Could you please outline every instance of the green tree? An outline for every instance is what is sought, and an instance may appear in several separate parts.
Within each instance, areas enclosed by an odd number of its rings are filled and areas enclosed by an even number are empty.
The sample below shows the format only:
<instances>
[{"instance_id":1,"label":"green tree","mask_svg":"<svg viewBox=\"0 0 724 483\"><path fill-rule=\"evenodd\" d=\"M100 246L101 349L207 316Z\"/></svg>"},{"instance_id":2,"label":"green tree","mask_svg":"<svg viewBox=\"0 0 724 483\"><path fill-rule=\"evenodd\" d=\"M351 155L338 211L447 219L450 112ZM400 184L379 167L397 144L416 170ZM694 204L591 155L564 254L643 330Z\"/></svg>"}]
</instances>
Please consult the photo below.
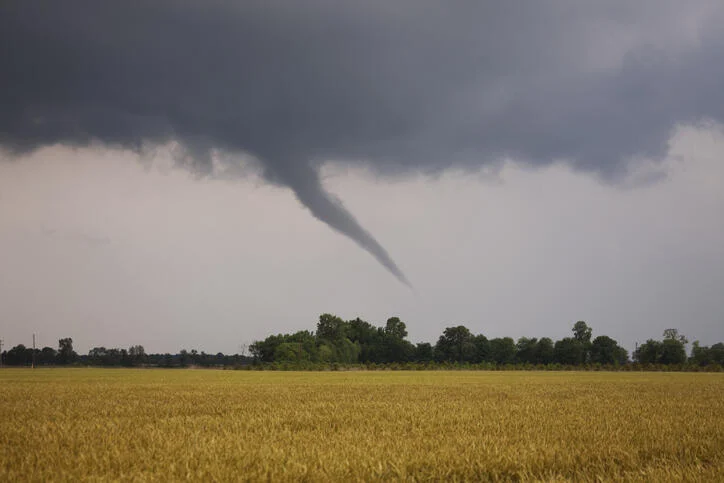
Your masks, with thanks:
<instances>
[{"instance_id":1,"label":"green tree","mask_svg":"<svg viewBox=\"0 0 724 483\"><path fill-rule=\"evenodd\" d=\"M346 332L347 326L346 322L334 315L326 313L321 315L320 315L316 334L318 339L333 342L340 341L347 336Z\"/></svg>"},{"instance_id":2,"label":"green tree","mask_svg":"<svg viewBox=\"0 0 724 483\"><path fill-rule=\"evenodd\" d=\"M131 357L129 355L127 350L125 349L121 349L120 352L120 364L125 367L130 367L133 365L133 361Z\"/></svg>"},{"instance_id":3,"label":"green tree","mask_svg":"<svg viewBox=\"0 0 724 483\"><path fill-rule=\"evenodd\" d=\"M302 353L300 355L303 360L309 360L315 362L318 360L318 355L317 340L313 333L307 330L303 330L287 336L283 336L286 343L293 343L298 345Z\"/></svg>"},{"instance_id":4,"label":"green tree","mask_svg":"<svg viewBox=\"0 0 724 483\"><path fill-rule=\"evenodd\" d=\"M65 365L74 363L77 359L77 354L73 348L73 342L72 338L64 338L59 340L58 360L58 364Z\"/></svg>"},{"instance_id":5,"label":"green tree","mask_svg":"<svg viewBox=\"0 0 724 483\"><path fill-rule=\"evenodd\" d=\"M684 335L679 333L678 329L665 329L663 333L664 340L674 340L679 342L683 345L686 345L688 343L688 339Z\"/></svg>"},{"instance_id":6,"label":"green tree","mask_svg":"<svg viewBox=\"0 0 724 483\"><path fill-rule=\"evenodd\" d=\"M573 327L574 338L582 344L583 350L583 362L589 362L591 359L591 345L592 329L587 325L585 321L577 321Z\"/></svg>"},{"instance_id":7,"label":"green tree","mask_svg":"<svg viewBox=\"0 0 724 483\"><path fill-rule=\"evenodd\" d=\"M340 318L331 314L326 313L319 316L316 335L319 348L320 361L331 362L353 363L358 361L361 350L360 344L349 339L348 334L352 336L349 324Z\"/></svg>"},{"instance_id":8,"label":"green tree","mask_svg":"<svg viewBox=\"0 0 724 483\"><path fill-rule=\"evenodd\" d=\"M279 334L277 335L271 335L263 340L253 342L249 348L250 352L255 360L266 363L273 362L276 350L279 345L285 342L284 335Z\"/></svg>"},{"instance_id":9,"label":"green tree","mask_svg":"<svg viewBox=\"0 0 724 483\"><path fill-rule=\"evenodd\" d=\"M621 364L625 363L628 357L625 349L621 348L615 340L607 336L602 335L595 338L591 345L591 362L603 364Z\"/></svg>"},{"instance_id":10,"label":"green tree","mask_svg":"<svg viewBox=\"0 0 724 483\"><path fill-rule=\"evenodd\" d=\"M276 347L274 354L274 360L277 361L294 362L309 361L311 356L304 350L301 343L293 342L283 342Z\"/></svg>"},{"instance_id":11,"label":"green tree","mask_svg":"<svg viewBox=\"0 0 724 483\"><path fill-rule=\"evenodd\" d=\"M475 348L474 362L478 363L483 362L489 362L492 360L490 343L486 336L482 334L477 334L473 339L474 348Z\"/></svg>"},{"instance_id":12,"label":"green tree","mask_svg":"<svg viewBox=\"0 0 724 483\"><path fill-rule=\"evenodd\" d=\"M680 341L675 339L667 338L661 344L661 353L658 362L662 364L682 364L686 362L687 358L684 344Z\"/></svg>"},{"instance_id":13,"label":"green tree","mask_svg":"<svg viewBox=\"0 0 724 483\"><path fill-rule=\"evenodd\" d=\"M378 337L374 340L377 346L374 351L376 362L404 362L414 359L415 346L405 339L407 332L405 323L396 317L388 318L385 328L378 331Z\"/></svg>"},{"instance_id":14,"label":"green tree","mask_svg":"<svg viewBox=\"0 0 724 483\"><path fill-rule=\"evenodd\" d=\"M319 345L318 349L319 355L319 362L333 362L335 357L335 350L333 346L328 343L324 342Z\"/></svg>"},{"instance_id":15,"label":"green tree","mask_svg":"<svg viewBox=\"0 0 724 483\"><path fill-rule=\"evenodd\" d=\"M345 338L334 345L334 357L332 362L349 363L357 363L360 352L360 348L359 344L353 342L346 338Z\"/></svg>"},{"instance_id":16,"label":"green tree","mask_svg":"<svg viewBox=\"0 0 724 483\"><path fill-rule=\"evenodd\" d=\"M360 343L360 345L372 344L376 340L378 333L378 329L371 324L359 318L347 322L348 332L347 336L351 341Z\"/></svg>"},{"instance_id":17,"label":"green tree","mask_svg":"<svg viewBox=\"0 0 724 483\"><path fill-rule=\"evenodd\" d=\"M407 337L408 333L406 329L406 324L397 317L392 317L387 320L386 325L384 331L387 336L392 338L399 339L403 339Z\"/></svg>"},{"instance_id":18,"label":"green tree","mask_svg":"<svg viewBox=\"0 0 724 483\"><path fill-rule=\"evenodd\" d=\"M515 341L510 337L506 337L502 338L495 338L490 340L490 349L492 361L498 364L510 364L515 362L516 352L516 348Z\"/></svg>"},{"instance_id":19,"label":"green tree","mask_svg":"<svg viewBox=\"0 0 724 483\"><path fill-rule=\"evenodd\" d=\"M467 327L461 326L449 327L444 330L435 347L435 358L440 361L463 362L472 360L475 354L475 346L473 336Z\"/></svg>"},{"instance_id":20,"label":"green tree","mask_svg":"<svg viewBox=\"0 0 724 483\"><path fill-rule=\"evenodd\" d=\"M95 347L90 350L88 354L88 358L89 362L93 365L104 365L104 361L106 356L107 349L104 347Z\"/></svg>"},{"instance_id":21,"label":"green tree","mask_svg":"<svg viewBox=\"0 0 724 483\"><path fill-rule=\"evenodd\" d=\"M591 343L592 329L587 325L585 321L577 321L573 327L574 338L583 344Z\"/></svg>"},{"instance_id":22,"label":"green tree","mask_svg":"<svg viewBox=\"0 0 724 483\"><path fill-rule=\"evenodd\" d=\"M520 337L516 344L516 361L523 363L533 364L537 362L537 338L532 338Z\"/></svg>"},{"instance_id":23,"label":"green tree","mask_svg":"<svg viewBox=\"0 0 724 483\"><path fill-rule=\"evenodd\" d=\"M5 364L12 366L13 365L20 366L25 365L29 365L32 361L32 349L26 348L23 344L19 344L6 352L4 359Z\"/></svg>"},{"instance_id":24,"label":"green tree","mask_svg":"<svg viewBox=\"0 0 724 483\"><path fill-rule=\"evenodd\" d=\"M676 329L666 329L663 333L664 340L661 344L661 352L658 363L666 364L682 364L687 361L685 346L688 342L687 338Z\"/></svg>"},{"instance_id":25,"label":"green tree","mask_svg":"<svg viewBox=\"0 0 724 483\"><path fill-rule=\"evenodd\" d=\"M384 337L384 331L379 329L371 324L359 318L347 322L348 332L348 337L351 341L359 344L360 348L359 360L363 362L379 362L382 350L381 345L381 341Z\"/></svg>"},{"instance_id":26,"label":"green tree","mask_svg":"<svg viewBox=\"0 0 724 483\"><path fill-rule=\"evenodd\" d=\"M620 346L619 345L616 349L616 354L615 358L616 362L620 365L627 364L629 361L629 356L628 351L624 348Z\"/></svg>"},{"instance_id":27,"label":"green tree","mask_svg":"<svg viewBox=\"0 0 724 483\"><path fill-rule=\"evenodd\" d=\"M561 364L574 365L578 365L583 363L585 359L584 345L581 341L575 338L567 337L555 342L554 349L555 361Z\"/></svg>"},{"instance_id":28,"label":"green tree","mask_svg":"<svg viewBox=\"0 0 724 483\"><path fill-rule=\"evenodd\" d=\"M648 339L645 343L638 346L634 352L634 360L639 363L644 364L655 364L660 362L663 351L663 344L659 341Z\"/></svg>"},{"instance_id":29,"label":"green tree","mask_svg":"<svg viewBox=\"0 0 724 483\"><path fill-rule=\"evenodd\" d=\"M715 350L711 350L718 345L724 346L724 344L716 344L712 348L700 345L700 343L697 339L692 345L691 355L689 360L693 363L701 366L705 366L714 363L716 363Z\"/></svg>"},{"instance_id":30,"label":"green tree","mask_svg":"<svg viewBox=\"0 0 724 483\"><path fill-rule=\"evenodd\" d=\"M555 354L554 345L553 341L547 337L542 337L536 345L536 363L543 364L549 364L553 362L555 358Z\"/></svg>"},{"instance_id":31,"label":"green tree","mask_svg":"<svg viewBox=\"0 0 724 483\"><path fill-rule=\"evenodd\" d=\"M189 366L192 362L192 357L190 353L185 349L182 349L179 353L179 362L181 367L185 367Z\"/></svg>"},{"instance_id":32,"label":"green tree","mask_svg":"<svg viewBox=\"0 0 724 483\"><path fill-rule=\"evenodd\" d=\"M719 343L712 345L709 349L709 355L711 362L724 366L724 343Z\"/></svg>"},{"instance_id":33,"label":"green tree","mask_svg":"<svg viewBox=\"0 0 724 483\"><path fill-rule=\"evenodd\" d=\"M407 340L394 337L382 336L380 342L380 346L378 347L376 361L385 363L394 362L404 362L412 360L414 358L415 346Z\"/></svg>"},{"instance_id":34,"label":"green tree","mask_svg":"<svg viewBox=\"0 0 724 483\"><path fill-rule=\"evenodd\" d=\"M414 356L414 360L418 362L429 362L433 360L433 346L429 343L426 342L422 343L418 343L416 346Z\"/></svg>"},{"instance_id":35,"label":"green tree","mask_svg":"<svg viewBox=\"0 0 724 483\"><path fill-rule=\"evenodd\" d=\"M249 349L255 360L262 362L273 362L278 360L291 361L289 360L315 361L319 360L318 341L316 337L309 331L299 331L293 334L282 334L272 335L261 341L256 341L250 345ZM334 347L334 343L330 341L324 341L327 343ZM286 345L281 349L279 347L283 345ZM290 348L293 344L294 348Z\"/></svg>"},{"instance_id":36,"label":"green tree","mask_svg":"<svg viewBox=\"0 0 724 483\"><path fill-rule=\"evenodd\" d=\"M127 365L127 351L114 348L108 349L104 347L95 347L90 350L88 354L88 360L92 365L103 366L112 366Z\"/></svg>"},{"instance_id":37,"label":"green tree","mask_svg":"<svg viewBox=\"0 0 724 483\"><path fill-rule=\"evenodd\" d=\"M128 356L130 359L132 364L137 365L146 363L147 358L144 347L141 345L133 345L128 350Z\"/></svg>"},{"instance_id":38,"label":"green tree","mask_svg":"<svg viewBox=\"0 0 724 483\"><path fill-rule=\"evenodd\" d=\"M45 347L40 351L39 363L43 365L51 365L56 362L57 352L56 350L50 347Z\"/></svg>"}]
</instances>

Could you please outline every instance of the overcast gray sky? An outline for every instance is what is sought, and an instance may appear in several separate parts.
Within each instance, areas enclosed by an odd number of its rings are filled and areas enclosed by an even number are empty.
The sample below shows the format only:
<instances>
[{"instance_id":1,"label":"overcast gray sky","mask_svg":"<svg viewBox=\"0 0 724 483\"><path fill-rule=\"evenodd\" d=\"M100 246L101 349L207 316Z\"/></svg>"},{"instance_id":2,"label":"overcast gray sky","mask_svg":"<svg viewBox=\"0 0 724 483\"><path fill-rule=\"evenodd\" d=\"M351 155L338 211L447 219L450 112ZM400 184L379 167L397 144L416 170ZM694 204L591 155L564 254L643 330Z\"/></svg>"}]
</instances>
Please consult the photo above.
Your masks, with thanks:
<instances>
[{"instance_id":1,"label":"overcast gray sky","mask_svg":"<svg viewBox=\"0 0 724 483\"><path fill-rule=\"evenodd\" d=\"M724 189L724 135L720 127L711 129L683 129L672 138L671 154L663 165L668 178L644 185L610 186L560 165L536 171L509 164L500 171L473 175L453 171L437 179L418 177L395 181L378 179L363 170L328 169L325 183L390 250L416 286L414 291L399 283L354 244L308 215L288 190L271 187L253 176L239 181L194 179L185 171L163 165L146 170L132 154L93 149L48 148L19 163L0 163L0 253L4 253L0 282L0 316L3 336L8 344L29 343L31 331L38 331L41 343L54 345L61 336L72 336L81 351L97 345L120 346L141 343L154 352L196 347L208 351L236 351L238 344L276 332L312 328L321 312L330 311L349 319L358 316L379 324L394 314L408 322L411 340L435 340L446 325L461 324L490 336L567 336L574 321L585 318L598 334L609 334L628 346L673 327L705 342L724 340Z\"/></svg>"},{"instance_id":2,"label":"overcast gray sky","mask_svg":"<svg viewBox=\"0 0 724 483\"><path fill-rule=\"evenodd\" d=\"M461 324L490 336L565 336L579 318L630 347L671 327L707 344L724 339L724 164L724 93L724 8L719 1L501 2L206 2L104 3L75 0L61 2L7 1L0 5L0 146L5 150L0 166L0 335L8 345L29 341L34 330L43 344L54 345L59 337L72 336L78 348L143 344L149 351L175 351L183 347L228 352L267 333L312 328L321 311L378 323L395 314L408 323L411 339L434 341L445 326Z\"/></svg>"}]
</instances>

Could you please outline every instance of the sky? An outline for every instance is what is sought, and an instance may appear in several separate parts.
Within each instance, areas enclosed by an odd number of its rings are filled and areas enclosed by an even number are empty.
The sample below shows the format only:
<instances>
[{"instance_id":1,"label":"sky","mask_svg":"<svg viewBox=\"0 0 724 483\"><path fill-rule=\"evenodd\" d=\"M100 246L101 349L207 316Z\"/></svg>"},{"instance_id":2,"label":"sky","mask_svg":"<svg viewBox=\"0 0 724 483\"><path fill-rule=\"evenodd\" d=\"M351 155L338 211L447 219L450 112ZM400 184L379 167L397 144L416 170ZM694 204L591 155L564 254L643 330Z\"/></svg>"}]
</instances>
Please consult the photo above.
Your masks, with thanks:
<instances>
[{"instance_id":1,"label":"sky","mask_svg":"<svg viewBox=\"0 0 724 483\"><path fill-rule=\"evenodd\" d=\"M133 5L70 0L65 2L5 1L0 8L0 88L0 336L7 346L30 342L34 331L42 345L56 345L58 338L72 336L77 349L143 344L149 352L173 352L182 348L229 352L269 334L313 328L323 311L382 325L390 315L403 318L413 341L435 341L445 327L462 324L489 337L565 337L576 320L586 320L596 333L612 336L628 348L673 327L707 345L724 339L724 163L724 37L719 26L724 14L721 2L613 1L598 5L546 0L529 4L413 2L205 2L161 2Z\"/></svg>"}]
</instances>

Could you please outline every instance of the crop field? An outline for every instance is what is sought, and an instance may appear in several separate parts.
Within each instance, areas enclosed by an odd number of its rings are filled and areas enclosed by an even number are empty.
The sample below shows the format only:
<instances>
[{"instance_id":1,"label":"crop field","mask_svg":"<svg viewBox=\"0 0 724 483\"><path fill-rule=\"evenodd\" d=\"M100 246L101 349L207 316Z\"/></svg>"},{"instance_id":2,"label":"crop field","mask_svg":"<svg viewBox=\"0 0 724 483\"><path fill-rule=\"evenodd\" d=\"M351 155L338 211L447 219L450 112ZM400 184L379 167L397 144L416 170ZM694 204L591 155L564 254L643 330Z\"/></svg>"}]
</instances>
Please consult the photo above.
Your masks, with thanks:
<instances>
[{"instance_id":1,"label":"crop field","mask_svg":"<svg viewBox=\"0 0 724 483\"><path fill-rule=\"evenodd\" d=\"M724 374L659 373L525 372L268 372L199 370L63 369L0 369L0 481L99 480L331 481L378 480L560 480L724 481Z\"/></svg>"}]
</instances>

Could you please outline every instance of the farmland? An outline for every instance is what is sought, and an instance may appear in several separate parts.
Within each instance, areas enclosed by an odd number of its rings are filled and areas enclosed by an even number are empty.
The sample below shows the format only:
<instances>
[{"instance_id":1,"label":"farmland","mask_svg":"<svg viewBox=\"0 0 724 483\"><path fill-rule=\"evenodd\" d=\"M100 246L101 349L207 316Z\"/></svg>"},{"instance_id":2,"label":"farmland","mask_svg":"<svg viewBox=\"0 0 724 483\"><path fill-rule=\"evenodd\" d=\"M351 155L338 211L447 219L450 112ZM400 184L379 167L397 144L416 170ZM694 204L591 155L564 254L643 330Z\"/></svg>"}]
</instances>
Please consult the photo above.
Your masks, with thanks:
<instances>
[{"instance_id":1,"label":"farmland","mask_svg":"<svg viewBox=\"0 0 724 483\"><path fill-rule=\"evenodd\" d=\"M674 480L721 480L724 476L724 375L675 373L515 372L266 372L189 370L97 369L0 369L0 481L79 480L311 480L575 480L618 479L649 481Z\"/></svg>"}]
</instances>

